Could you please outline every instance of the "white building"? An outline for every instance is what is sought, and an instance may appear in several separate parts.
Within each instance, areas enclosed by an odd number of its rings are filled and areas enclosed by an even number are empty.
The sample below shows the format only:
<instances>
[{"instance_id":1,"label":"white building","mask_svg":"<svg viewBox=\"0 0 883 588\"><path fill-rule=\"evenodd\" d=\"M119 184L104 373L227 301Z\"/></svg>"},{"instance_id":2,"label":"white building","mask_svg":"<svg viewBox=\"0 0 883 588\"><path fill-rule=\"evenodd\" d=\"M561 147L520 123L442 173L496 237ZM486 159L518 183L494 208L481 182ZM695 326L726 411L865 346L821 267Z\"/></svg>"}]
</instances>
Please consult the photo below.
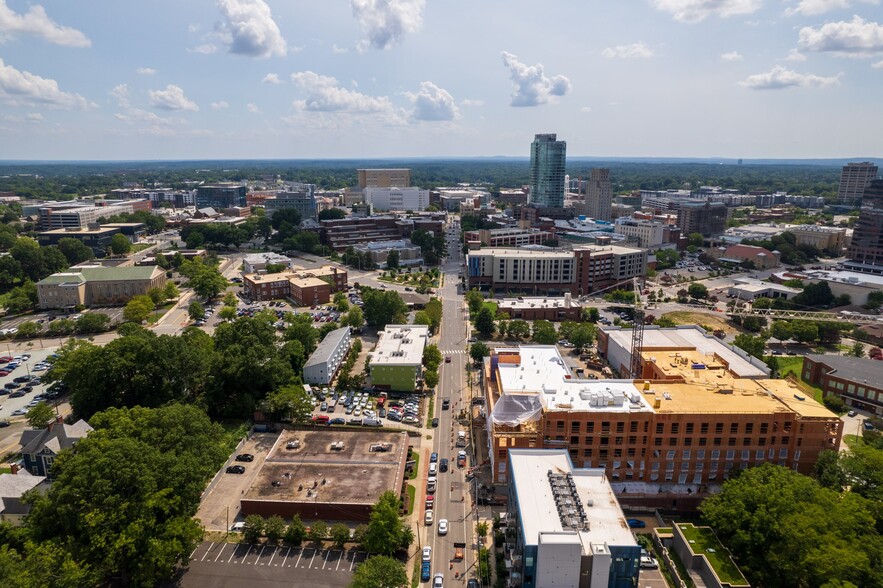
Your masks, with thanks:
<instances>
[{"instance_id":1,"label":"white building","mask_svg":"<svg viewBox=\"0 0 883 588\"><path fill-rule=\"evenodd\" d=\"M329 332L307 361L303 368L304 380L307 384L329 385L333 379L339 367L345 360L351 345L351 330L349 326Z\"/></svg>"},{"instance_id":2,"label":"white building","mask_svg":"<svg viewBox=\"0 0 883 588\"><path fill-rule=\"evenodd\" d=\"M388 188L369 188L363 189L364 201L372 205L375 211L424 211L430 206L430 196L429 191L414 187L400 188L396 187Z\"/></svg>"},{"instance_id":3,"label":"white building","mask_svg":"<svg viewBox=\"0 0 883 588\"><path fill-rule=\"evenodd\" d=\"M663 243L664 239L664 225L660 222L645 220L640 220L629 217L623 217L616 220L615 229L616 233L637 239L640 247L645 248L650 248L657 247Z\"/></svg>"},{"instance_id":4,"label":"white building","mask_svg":"<svg viewBox=\"0 0 883 588\"><path fill-rule=\"evenodd\" d=\"M789 287L779 284L757 280L749 278L735 278L733 286L729 287L728 294L734 296L739 300L750 301L761 297L790 299L802 292L802 289Z\"/></svg>"},{"instance_id":5,"label":"white building","mask_svg":"<svg viewBox=\"0 0 883 588\"><path fill-rule=\"evenodd\" d=\"M250 274L265 273L267 265L283 265L287 269L292 269L292 264L291 259L283 255L272 252L259 253L246 255L243 261L243 274Z\"/></svg>"},{"instance_id":6,"label":"white building","mask_svg":"<svg viewBox=\"0 0 883 588\"><path fill-rule=\"evenodd\" d=\"M507 544L504 553L512 570L511 579L523 588L559 588L564 587L601 588L638 585L641 549L629 528L619 503L602 469L575 469L565 449L509 449L508 456L511 478L506 525L515 530L515 542Z\"/></svg>"},{"instance_id":7,"label":"white building","mask_svg":"<svg viewBox=\"0 0 883 588\"><path fill-rule=\"evenodd\" d=\"M389 254L394 251L398 253L399 257L399 266L420 265L423 261L422 250L419 246L415 246L410 240L404 239L400 240L385 241L365 243L353 246L355 250L360 253L367 253L373 262L377 264L381 268L386 268Z\"/></svg>"}]
</instances>

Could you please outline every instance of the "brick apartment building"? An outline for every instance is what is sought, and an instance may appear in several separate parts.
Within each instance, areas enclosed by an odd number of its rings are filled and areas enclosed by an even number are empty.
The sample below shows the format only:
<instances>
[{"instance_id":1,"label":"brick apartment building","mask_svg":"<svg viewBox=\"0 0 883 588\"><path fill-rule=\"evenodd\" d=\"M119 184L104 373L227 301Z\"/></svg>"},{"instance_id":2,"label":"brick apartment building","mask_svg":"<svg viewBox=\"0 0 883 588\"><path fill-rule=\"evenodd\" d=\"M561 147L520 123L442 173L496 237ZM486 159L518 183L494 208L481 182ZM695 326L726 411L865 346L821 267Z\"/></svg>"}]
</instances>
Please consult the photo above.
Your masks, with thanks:
<instances>
[{"instance_id":1,"label":"brick apartment building","mask_svg":"<svg viewBox=\"0 0 883 588\"><path fill-rule=\"evenodd\" d=\"M267 301L290 298L297 306L311 306L330 302L332 294L347 289L347 273L345 269L334 266L325 266L315 269L299 269L271 274L243 274L243 292L246 296L255 301Z\"/></svg>"},{"instance_id":2,"label":"brick apartment building","mask_svg":"<svg viewBox=\"0 0 883 588\"><path fill-rule=\"evenodd\" d=\"M879 416L883 414L883 380L880 376L883 371L883 362L866 358L812 354L804 356L802 375L803 379L810 384L821 388L826 396L833 395L841 398L848 406L867 411Z\"/></svg>"}]
</instances>

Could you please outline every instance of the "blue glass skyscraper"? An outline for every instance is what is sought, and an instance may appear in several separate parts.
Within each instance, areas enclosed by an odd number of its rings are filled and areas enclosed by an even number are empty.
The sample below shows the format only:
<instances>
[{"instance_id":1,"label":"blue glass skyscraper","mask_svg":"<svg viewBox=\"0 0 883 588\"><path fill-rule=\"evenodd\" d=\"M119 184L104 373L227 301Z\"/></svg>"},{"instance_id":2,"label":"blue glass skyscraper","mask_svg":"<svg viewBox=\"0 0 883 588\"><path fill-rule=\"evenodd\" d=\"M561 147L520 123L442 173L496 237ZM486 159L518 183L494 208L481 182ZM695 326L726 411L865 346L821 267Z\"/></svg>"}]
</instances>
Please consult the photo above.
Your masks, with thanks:
<instances>
[{"instance_id":1,"label":"blue glass skyscraper","mask_svg":"<svg viewBox=\"0 0 883 588\"><path fill-rule=\"evenodd\" d=\"M557 134L537 134L531 146L530 179L530 203L536 207L564 208L565 179L566 142L557 140Z\"/></svg>"}]
</instances>

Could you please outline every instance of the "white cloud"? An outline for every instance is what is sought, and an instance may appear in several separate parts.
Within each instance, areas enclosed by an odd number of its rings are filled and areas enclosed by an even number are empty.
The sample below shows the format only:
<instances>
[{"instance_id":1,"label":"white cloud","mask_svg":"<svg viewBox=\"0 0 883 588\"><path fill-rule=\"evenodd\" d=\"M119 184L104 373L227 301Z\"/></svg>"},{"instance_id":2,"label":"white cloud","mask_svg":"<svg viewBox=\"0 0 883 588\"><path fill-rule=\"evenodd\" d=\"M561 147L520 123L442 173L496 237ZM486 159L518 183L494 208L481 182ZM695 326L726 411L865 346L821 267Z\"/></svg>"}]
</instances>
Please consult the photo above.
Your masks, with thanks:
<instances>
[{"instance_id":1,"label":"white cloud","mask_svg":"<svg viewBox=\"0 0 883 588\"><path fill-rule=\"evenodd\" d=\"M117 100L118 105L125 108L130 106L130 96L128 86L125 84L120 84L111 89L110 95Z\"/></svg>"},{"instance_id":2,"label":"white cloud","mask_svg":"<svg viewBox=\"0 0 883 588\"><path fill-rule=\"evenodd\" d=\"M872 63L872 67L876 69L883 69L883 60L880 61L873 64Z\"/></svg>"},{"instance_id":3,"label":"white cloud","mask_svg":"<svg viewBox=\"0 0 883 588\"><path fill-rule=\"evenodd\" d=\"M728 62L743 61L743 55L737 51L731 51L733 52L728 52L721 55L721 59Z\"/></svg>"},{"instance_id":4,"label":"white cloud","mask_svg":"<svg viewBox=\"0 0 883 588\"><path fill-rule=\"evenodd\" d=\"M385 49L396 43L401 42L405 35L416 32L422 24L422 13L425 7L425 0L350 0L353 15L360 23L367 35L367 39L361 42L358 47L363 52L368 46L378 49Z\"/></svg>"},{"instance_id":5,"label":"white cloud","mask_svg":"<svg viewBox=\"0 0 883 588\"><path fill-rule=\"evenodd\" d=\"M589 113L593 112L593 111L592 107L588 106L585 106L580 108L580 112L585 113Z\"/></svg>"},{"instance_id":6,"label":"white cloud","mask_svg":"<svg viewBox=\"0 0 883 588\"><path fill-rule=\"evenodd\" d=\"M796 49L791 49L785 59L786 61L795 62L799 62L806 61L806 56L801 53Z\"/></svg>"},{"instance_id":7,"label":"white cloud","mask_svg":"<svg viewBox=\"0 0 883 588\"><path fill-rule=\"evenodd\" d=\"M819 52L832 52L839 55L847 55L860 57L883 53L883 25L854 16L852 21L828 22L818 28L804 27L799 31L798 42L799 47L807 50Z\"/></svg>"},{"instance_id":8,"label":"white cloud","mask_svg":"<svg viewBox=\"0 0 883 588\"><path fill-rule=\"evenodd\" d=\"M750 14L758 10L763 5L763 0L652 0L653 5L659 10L673 14L674 19L681 22L692 23L699 22L711 16L717 16L722 18Z\"/></svg>"},{"instance_id":9,"label":"white cloud","mask_svg":"<svg viewBox=\"0 0 883 588\"><path fill-rule=\"evenodd\" d=\"M136 73L140 75L153 75L156 73L156 69L148 67L140 67L136 69Z\"/></svg>"},{"instance_id":10,"label":"white cloud","mask_svg":"<svg viewBox=\"0 0 883 588\"><path fill-rule=\"evenodd\" d=\"M262 79L262 83L267 84L277 85L282 83L280 78L279 78L278 74L274 73L269 73Z\"/></svg>"},{"instance_id":11,"label":"white cloud","mask_svg":"<svg viewBox=\"0 0 883 588\"><path fill-rule=\"evenodd\" d=\"M209 43L200 45L190 50L189 51L206 55L216 53L218 49L216 45Z\"/></svg>"},{"instance_id":12,"label":"white cloud","mask_svg":"<svg viewBox=\"0 0 883 588\"><path fill-rule=\"evenodd\" d=\"M5 0L0 0L0 42L6 36L11 36L17 34L30 34L40 37L49 42L60 45L82 48L91 46L90 40L81 32L75 29L59 25L50 19L42 5L31 6L27 13L23 14L14 13L7 5Z\"/></svg>"},{"instance_id":13,"label":"white cloud","mask_svg":"<svg viewBox=\"0 0 883 588\"><path fill-rule=\"evenodd\" d=\"M128 108L125 113L117 113L114 115L116 119L124 122L131 123L141 122L150 124L171 125L180 123L182 119L177 119L159 116L155 113L141 109L135 108Z\"/></svg>"},{"instance_id":14,"label":"white cloud","mask_svg":"<svg viewBox=\"0 0 883 588\"><path fill-rule=\"evenodd\" d=\"M799 0L796 6L787 8L784 13L788 16L798 15L809 16L813 16L837 10L841 10L849 8L854 3L850 0ZM879 0L860 0L861 2L875 5L879 3Z\"/></svg>"},{"instance_id":15,"label":"white cloud","mask_svg":"<svg viewBox=\"0 0 883 588\"><path fill-rule=\"evenodd\" d=\"M636 58L649 58L654 55L654 51L642 42L632 43L632 44L609 47L602 51L602 56L609 58L619 58L623 59Z\"/></svg>"},{"instance_id":16,"label":"white cloud","mask_svg":"<svg viewBox=\"0 0 883 588\"><path fill-rule=\"evenodd\" d=\"M249 113L258 114L261 112L258 106L252 103L248 103L246 107L246 108Z\"/></svg>"},{"instance_id":17,"label":"white cloud","mask_svg":"<svg viewBox=\"0 0 883 588\"><path fill-rule=\"evenodd\" d=\"M219 101L217 102L212 102L210 105L211 108L215 110L220 110L229 108L229 103L225 101Z\"/></svg>"},{"instance_id":18,"label":"white cloud","mask_svg":"<svg viewBox=\"0 0 883 588\"><path fill-rule=\"evenodd\" d=\"M25 120L29 122L41 122L44 120L44 116L40 113L29 113L25 116Z\"/></svg>"},{"instance_id":19,"label":"white cloud","mask_svg":"<svg viewBox=\"0 0 883 588\"><path fill-rule=\"evenodd\" d=\"M85 110L95 105L79 94L60 91L58 84L55 80L41 77L26 71L17 70L12 65L6 65L0 58L0 100L11 106L41 105L68 110Z\"/></svg>"},{"instance_id":20,"label":"white cloud","mask_svg":"<svg viewBox=\"0 0 883 588\"><path fill-rule=\"evenodd\" d=\"M317 74L311 71L293 73L290 78L298 87L306 93L306 100L295 101L295 106L306 111L325 112L374 113L393 111L392 105L387 97L374 97L344 88L339 83L337 79Z\"/></svg>"},{"instance_id":21,"label":"white cloud","mask_svg":"<svg viewBox=\"0 0 883 588\"><path fill-rule=\"evenodd\" d=\"M150 100L153 107L165 110L177 110L198 111L199 107L196 103L185 97L183 89L170 83L164 90L155 90L149 91Z\"/></svg>"},{"instance_id":22,"label":"white cloud","mask_svg":"<svg viewBox=\"0 0 883 588\"><path fill-rule=\"evenodd\" d=\"M263 58L275 56L286 56L288 48L287 44L273 18L269 7L264 0L218 0L218 5L224 19L220 26L222 38L231 53Z\"/></svg>"},{"instance_id":23,"label":"white cloud","mask_svg":"<svg viewBox=\"0 0 883 588\"><path fill-rule=\"evenodd\" d=\"M545 75L543 65L538 63L532 67L519 61L516 55L503 51L502 56L503 63L510 71L510 76L515 86L515 92L511 95L510 106L523 107L535 106L549 102L552 96L563 96L571 90L571 84L568 78L562 75L557 75L551 78Z\"/></svg>"},{"instance_id":24,"label":"white cloud","mask_svg":"<svg viewBox=\"0 0 883 588\"><path fill-rule=\"evenodd\" d=\"M459 110L451 94L447 91L428 81L421 83L419 93L406 93L406 97L414 103L414 109L411 115L412 120L427 121L450 121L459 118Z\"/></svg>"},{"instance_id":25,"label":"white cloud","mask_svg":"<svg viewBox=\"0 0 883 588\"><path fill-rule=\"evenodd\" d=\"M744 87L755 90L775 90L793 87L824 87L834 85L839 83L840 74L832 77L823 77L812 74L801 74L787 69L782 66L775 66L768 72L752 75L739 83Z\"/></svg>"},{"instance_id":26,"label":"white cloud","mask_svg":"<svg viewBox=\"0 0 883 588\"><path fill-rule=\"evenodd\" d=\"M461 105L466 106L482 106L484 105L484 101L480 99L465 99L461 101Z\"/></svg>"},{"instance_id":27,"label":"white cloud","mask_svg":"<svg viewBox=\"0 0 883 588\"><path fill-rule=\"evenodd\" d=\"M344 47L339 47L338 45L334 44L332 46L332 53L335 54L343 54L348 53L349 49L348 49Z\"/></svg>"}]
</instances>

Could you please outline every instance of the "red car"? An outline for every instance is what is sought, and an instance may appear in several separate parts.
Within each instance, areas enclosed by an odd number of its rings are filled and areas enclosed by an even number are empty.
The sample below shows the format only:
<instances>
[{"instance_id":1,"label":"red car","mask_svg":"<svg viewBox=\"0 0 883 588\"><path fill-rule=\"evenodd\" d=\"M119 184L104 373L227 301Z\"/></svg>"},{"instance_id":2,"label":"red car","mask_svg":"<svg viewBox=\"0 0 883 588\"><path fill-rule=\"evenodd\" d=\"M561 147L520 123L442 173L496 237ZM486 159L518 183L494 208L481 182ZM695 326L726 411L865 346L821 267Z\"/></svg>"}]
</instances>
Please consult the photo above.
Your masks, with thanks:
<instances>
[{"instance_id":1,"label":"red car","mask_svg":"<svg viewBox=\"0 0 883 588\"><path fill-rule=\"evenodd\" d=\"M4 357L0 357L0 363L7 363L13 361L13 357L9 356L2 356Z\"/></svg>"},{"instance_id":2,"label":"red car","mask_svg":"<svg viewBox=\"0 0 883 588\"><path fill-rule=\"evenodd\" d=\"M0 370L0 377L4 376L9 375L10 371L6 370Z\"/></svg>"},{"instance_id":3,"label":"red car","mask_svg":"<svg viewBox=\"0 0 883 588\"><path fill-rule=\"evenodd\" d=\"M446 356L445 359L445 363L451 363L451 356Z\"/></svg>"}]
</instances>

